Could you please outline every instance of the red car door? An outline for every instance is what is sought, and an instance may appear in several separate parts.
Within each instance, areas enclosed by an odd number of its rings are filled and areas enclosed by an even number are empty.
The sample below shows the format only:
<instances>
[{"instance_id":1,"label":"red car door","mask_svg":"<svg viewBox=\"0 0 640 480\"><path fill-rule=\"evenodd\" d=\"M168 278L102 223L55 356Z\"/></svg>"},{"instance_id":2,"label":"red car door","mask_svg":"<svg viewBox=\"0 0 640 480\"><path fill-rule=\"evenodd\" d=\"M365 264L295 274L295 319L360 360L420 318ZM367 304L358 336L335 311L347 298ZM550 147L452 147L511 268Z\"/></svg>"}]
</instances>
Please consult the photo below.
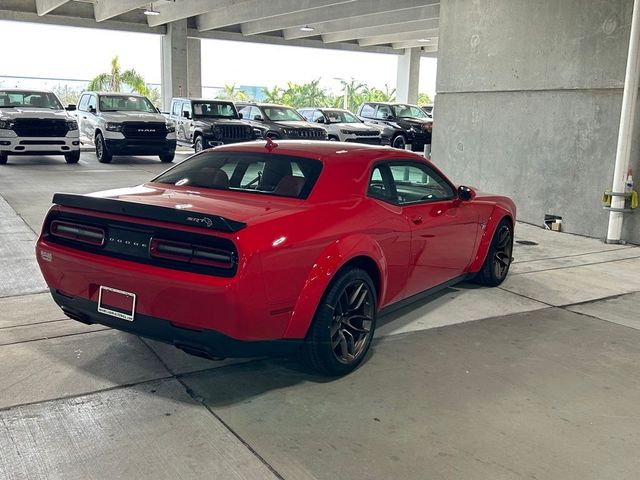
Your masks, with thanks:
<instances>
[{"instance_id":1,"label":"red car door","mask_svg":"<svg viewBox=\"0 0 640 480\"><path fill-rule=\"evenodd\" d=\"M404 297L409 297L462 275L472 259L478 233L478 216L472 203L459 200L453 186L434 170L424 163L408 161L388 162L386 174L393 183L391 187L398 203L412 228L409 268Z\"/></svg>"}]
</instances>

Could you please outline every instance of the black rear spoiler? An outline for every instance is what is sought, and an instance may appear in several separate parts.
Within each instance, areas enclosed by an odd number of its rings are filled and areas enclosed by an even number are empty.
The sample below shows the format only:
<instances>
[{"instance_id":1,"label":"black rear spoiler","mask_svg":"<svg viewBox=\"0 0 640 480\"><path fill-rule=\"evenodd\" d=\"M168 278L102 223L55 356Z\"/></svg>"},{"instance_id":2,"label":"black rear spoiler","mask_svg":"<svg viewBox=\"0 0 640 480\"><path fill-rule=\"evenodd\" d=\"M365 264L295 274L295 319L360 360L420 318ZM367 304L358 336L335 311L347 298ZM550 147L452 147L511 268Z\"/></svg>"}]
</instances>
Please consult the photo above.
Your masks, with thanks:
<instances>
[{"instance_id":1,"label":"black rear spoiler","mask_svg":"<svg viewBox=\"0 0 640 480\"><path fill-rule=\"evenodd\" d=\"M116 199L95 197L77 194L55 193L52 202L57 205L114 214L118 214L147 219L227 232L231 233L236 232L246 227L246 223L240 222L216 215L208 215L192 211L125 201Z\"/></svg>"}]
</instances>

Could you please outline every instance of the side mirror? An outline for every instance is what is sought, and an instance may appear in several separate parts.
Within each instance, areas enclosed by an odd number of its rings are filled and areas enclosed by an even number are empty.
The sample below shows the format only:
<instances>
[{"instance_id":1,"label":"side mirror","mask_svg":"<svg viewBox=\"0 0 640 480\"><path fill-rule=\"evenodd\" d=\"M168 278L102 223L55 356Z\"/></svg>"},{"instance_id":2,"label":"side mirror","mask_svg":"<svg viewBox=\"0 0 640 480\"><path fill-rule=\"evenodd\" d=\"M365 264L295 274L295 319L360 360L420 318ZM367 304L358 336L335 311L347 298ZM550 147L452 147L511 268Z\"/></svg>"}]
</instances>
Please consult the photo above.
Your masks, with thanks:
<instances>
[{"instance_id":1,"label":"side mirror","mask_svg":"<svg viewBox=\"0 0 640 480\"><path fill-rule=\"evenodd\" d=\"M238 114L238 118L241 119L243 119L243 113L239 112Z\"/></svg>"},{"instance_id":2,"label":"side mirror","mask_svg":"<svg viewBox=\"0 0 640 480\"><path fill-rule=\"evenodd\" d=\"M321 123L322 124L326 123L324 117L319 117L316 121L317 123Z\"/></svg>"},{"instance_id":3,"label":"side mirror","mask_svg":"<svg viewBox=\"0 0 640 480\"><path fill-rule=\"evenodd\" d=\"M75 111L76 109L76 105L74 104L69 104L65 109L65 110L70 111Z\"/></svg>"},{"instance_id":4,"label":"side mirror","mask_svg":"<svg viewBox=\"0 0 640 480\"><path fill-rule=\"evenodd\" d=\"M183 111L182 113L182 117L187 118L185 119L190 119L191 117L190 112L186 111Z\"/></svg>"},{"instance_id":5,"label":"side mirror","mask_svg":"<svg viewBox=\"0 0 640 480\"><path fill-rule=\"evenodd\" d=\"M262 116L258 114L259 115L255 115L254 118L255 121L264 121L263 117Z\"/></svg>"},{"instance_id":6,"label":"side mirror","mask_svg":"<svg viewBox=\"0 0 640 480\"><path fill-rule=\"evenodd\" d=\"M459 186L458 189L458 196L460 200L465 201L470 201L474 199L476 195L476 192L472 188L465 186Z\"/></svg>"},{"instance_id":7,"label":"side mirror","mask_svg":"<svg viewBox=\"0 0 640 480\"><path fill-rule=\"evenodd\" d=\"M96 108L92 106L89 106L88 109L89 112L93 114L97 113L96 112Z\"/></svg>"},{"instance_id":8,"label":"side mirror","mask_svg":"<svg viewBox=\"0 0 640 480\"><path fill-rule=\"evenodd\" d=\"M385 118L390 121L394 120L394 116L393 115L389 115Z\"/></svg>"}]
</instances>

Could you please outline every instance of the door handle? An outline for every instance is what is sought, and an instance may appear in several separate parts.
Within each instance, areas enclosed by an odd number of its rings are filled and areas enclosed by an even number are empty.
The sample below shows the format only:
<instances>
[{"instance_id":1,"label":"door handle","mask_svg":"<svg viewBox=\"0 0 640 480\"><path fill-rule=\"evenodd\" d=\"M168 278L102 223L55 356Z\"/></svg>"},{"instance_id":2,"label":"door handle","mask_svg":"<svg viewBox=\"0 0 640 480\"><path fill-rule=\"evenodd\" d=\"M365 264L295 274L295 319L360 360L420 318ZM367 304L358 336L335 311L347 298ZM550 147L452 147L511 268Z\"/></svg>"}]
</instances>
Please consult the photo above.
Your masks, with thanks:
<instances>
[{"instance_id":1,"label":"door handle","mask_svg":"<svg viewBox=\"0 0 640 480\"><path fill-rule=\"evenodd\" d=\"M85 116L82 117L83 119L87 119L87 117Z\"/></svg>"},{"instance_id":2,"label":"door handle","mask_svg":"<svg viewBox=\"0 0 640 480\"><path fill-rule=\"evenodd\" d=\"M419 215L410 218L411 222L417 225L422 223L423 217Z\"/></svg>"}]
</instances>

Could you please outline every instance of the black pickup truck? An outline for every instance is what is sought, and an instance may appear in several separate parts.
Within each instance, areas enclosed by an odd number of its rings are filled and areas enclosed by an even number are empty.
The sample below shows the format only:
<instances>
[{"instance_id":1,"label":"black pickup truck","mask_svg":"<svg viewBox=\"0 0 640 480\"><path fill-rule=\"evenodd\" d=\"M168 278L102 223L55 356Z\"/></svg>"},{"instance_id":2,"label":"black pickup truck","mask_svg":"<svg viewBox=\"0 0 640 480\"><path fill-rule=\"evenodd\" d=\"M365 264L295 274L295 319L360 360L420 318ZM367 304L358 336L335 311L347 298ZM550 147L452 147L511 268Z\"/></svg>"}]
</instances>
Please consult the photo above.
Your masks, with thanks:
<instances>
[{"instance_id":1,"label":"black pickup truck","mask_svg":"<svg viewBox=\"0 0 640 480\"><path fill-rule=\"evenodd\" d=\"M186 98L172 98L168 118L176 122L176 136L178 145L192 147L197 152L217 145L249 141L261 138L261 130L253 127L248 121L243 121L234 104L230 101Z\"/></svg>"},{"instance_id":2,"label":"black pickup truck","mask_svg":"<svg viewBox=\"0 0 640 480\"><path fill-rule=\"evenodd\" d=\"M387 139L392 147L404 149L409 143L413 151L423 152L425 144L431 144L433 121L419 106L407 104L380 102L369 102L361 105L358 110L357 116L366 123L376 125L383 128L382 136Z\"/></svg>"}]
</instances>

